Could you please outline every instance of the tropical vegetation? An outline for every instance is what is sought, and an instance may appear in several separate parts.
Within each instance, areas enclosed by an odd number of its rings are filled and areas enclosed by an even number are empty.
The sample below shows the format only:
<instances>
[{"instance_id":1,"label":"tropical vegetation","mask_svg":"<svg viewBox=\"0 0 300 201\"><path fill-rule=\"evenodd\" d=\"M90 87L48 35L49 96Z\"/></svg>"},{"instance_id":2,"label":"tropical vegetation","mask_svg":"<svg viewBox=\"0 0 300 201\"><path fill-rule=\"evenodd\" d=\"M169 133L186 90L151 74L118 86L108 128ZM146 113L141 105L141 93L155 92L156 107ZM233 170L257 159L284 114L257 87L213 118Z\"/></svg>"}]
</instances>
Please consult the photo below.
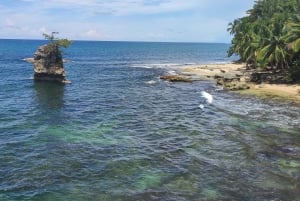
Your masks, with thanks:
<instances>
[{"instance_id":1,"label":"tropical vegetation","mask_svg":"<svg viewBox=\"0 0 300 201\"><path fill-rule=\"evenodd\" d=\"M231 56L235 54L239 55L241 62L245 62L248 67L263 69L270 69L285 72L289 81L300 81L300 0L256 0L253 8L247 11L247 16L235 20L229 24L228 30L233 36L231 47L228 51L228 55Z\"/></svg>"},{"instance_id":2,"label":"tropical vegetation","mask_svg":"<svg viewBox=\"0 0 300 201\"><path fill-rule=\"evenodd\" d=\"M50 42L47 46L47 47L49 50L54 49L60 49L61 51L61 48L68 48L72 43L73 42L67 39L62 39L55 37L56 34L60 34L57 32L53 32L50 34L43 33L43 35L45 39L50 41Z\"/></svg>"}]
</instances>

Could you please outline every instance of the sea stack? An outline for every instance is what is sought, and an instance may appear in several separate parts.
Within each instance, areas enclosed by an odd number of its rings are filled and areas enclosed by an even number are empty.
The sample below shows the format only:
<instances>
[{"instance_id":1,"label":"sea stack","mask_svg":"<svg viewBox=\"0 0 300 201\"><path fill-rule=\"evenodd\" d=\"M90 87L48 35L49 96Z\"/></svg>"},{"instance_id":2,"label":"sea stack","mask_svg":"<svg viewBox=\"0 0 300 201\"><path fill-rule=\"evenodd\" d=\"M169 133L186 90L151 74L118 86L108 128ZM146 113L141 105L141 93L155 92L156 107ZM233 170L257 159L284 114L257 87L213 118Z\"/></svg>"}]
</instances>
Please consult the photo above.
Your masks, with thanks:
<instances>
[{"instance_id":1,"label":"sea stack","mask_svg":"<svg viewBox=\"0 0 300 201\"><path fill-rule=\"evenodd\" d=\"M33 61L34 67L34 80L41 81L47 81L62 82L62 83L66 82L65 77L66 75L65 70L63 64L63 60L61 52L57 44L49 43L51 44L44 45L39 47L36 52L35 52Z\"/></svg>"}]
</instances>

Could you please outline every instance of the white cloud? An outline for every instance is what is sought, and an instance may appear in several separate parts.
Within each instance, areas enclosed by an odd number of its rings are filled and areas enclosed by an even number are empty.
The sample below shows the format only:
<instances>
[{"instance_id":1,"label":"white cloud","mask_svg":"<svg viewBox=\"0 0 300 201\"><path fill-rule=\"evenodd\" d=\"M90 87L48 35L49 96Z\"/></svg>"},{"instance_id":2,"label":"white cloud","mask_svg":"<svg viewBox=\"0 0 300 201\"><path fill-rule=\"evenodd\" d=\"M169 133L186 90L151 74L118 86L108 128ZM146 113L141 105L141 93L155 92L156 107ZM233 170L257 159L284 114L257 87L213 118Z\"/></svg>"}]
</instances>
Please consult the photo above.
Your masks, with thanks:
<instances>
[{"instance_id":1,"label":"white cloud","mask_svg":"<svg viewBox=\"0 0 300 201\"><path fill-rule=\"evenodd\" d=\"M216 0L49 0L45 1L33 0L19 0L4 4L0 2L0 38L42 38L41 33L46 32L56 31L60 32L60 37L66 37L73 40L79 39L98 40L127 40L160 41L219 41L221 40L229 42L226 30L228 23L238 17L242 13L249 9L254 0L236 0L228 0L224 1Z\"/></svg>"}]
</instances>

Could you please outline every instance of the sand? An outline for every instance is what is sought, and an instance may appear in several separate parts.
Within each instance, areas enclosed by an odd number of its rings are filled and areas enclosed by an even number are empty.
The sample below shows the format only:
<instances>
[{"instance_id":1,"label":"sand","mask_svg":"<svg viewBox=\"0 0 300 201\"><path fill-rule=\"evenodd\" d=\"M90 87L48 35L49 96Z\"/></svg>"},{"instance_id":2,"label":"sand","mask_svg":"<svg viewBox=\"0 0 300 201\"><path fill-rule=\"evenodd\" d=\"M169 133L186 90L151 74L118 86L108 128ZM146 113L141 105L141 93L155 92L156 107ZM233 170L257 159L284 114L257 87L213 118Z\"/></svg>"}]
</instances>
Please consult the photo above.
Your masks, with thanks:
<instances>
[{"instance_id":1,"label":"sand","mask_svg":"<svg viewBox=\"0 0 300 201\"><path fill-rule=\"evenodd\" d=\"M182 72L185 74L190 74L197 75L201 77L206 77L208 78L213 77L217 75L223 75L227 73L231 74L236 73L241 73L242 70L245 69L245 65L243 64L230 63L226 64L214 64L198 65L194 65L186 66L184 67Z\"/></svg>"},{"instance_id":2,"label":"sand","mask_svg":"<svg viewBox=\"0 0 300 201\"><path fill-rule=\"evenodd\" d=\"M276 98L283 100L290 100L295 102L300 103L300 84L295 84L291 85L285 84L268 84L265 83L261 84L250 84L250 89L240 91L239 93L252 95L256 95L261 97ZM197 65L185 66L182 71L183 74L186 74L198 76L201 78L211 79L219 75L225 76L230 75L242 74L245 69L245 64L227 63L229 64L217 64Z\"/></svg>"},{"instance_id":3,"label":"sand","mask_svg":"<svg viewBox=\"0 0 300 201\"><path fill-rule=\"evenodd\" d=\"M242 94L247 94L254 95L267 98L271 98L281 100L283 101L286 100L294 102L300 104L300 85L298 84L291 85L283 84L268 84L262 83L264 84L252 84L250 89L249 90L241 91Z\"/></svg>"}]
</instances>

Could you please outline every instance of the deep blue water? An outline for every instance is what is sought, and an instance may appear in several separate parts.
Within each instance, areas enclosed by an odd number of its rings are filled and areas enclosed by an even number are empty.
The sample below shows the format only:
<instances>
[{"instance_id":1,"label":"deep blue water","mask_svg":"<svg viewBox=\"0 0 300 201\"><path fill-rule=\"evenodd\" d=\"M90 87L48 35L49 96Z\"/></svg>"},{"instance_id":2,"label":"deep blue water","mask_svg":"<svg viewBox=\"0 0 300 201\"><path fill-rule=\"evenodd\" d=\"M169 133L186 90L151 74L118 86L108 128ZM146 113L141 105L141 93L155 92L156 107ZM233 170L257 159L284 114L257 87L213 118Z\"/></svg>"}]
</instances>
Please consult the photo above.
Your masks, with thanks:
<instances>
[{"instance_id":1,"label":"deep blue water","mask_svg":"<svg viewBox=\"0 0 300 201\"><path fill-rule=\"evenodd\" d=\"M33 65L21 60L32 56L38 46L46 41L14 40L0 40L0 201L26 200L39 201L97 200L130 201L142 200L185 201L214 200L300 200L300 107L292 103L269 101L218 90L213 82L205 81L190 83L170 83L160 80L159 76L179 65L190 64L229 62L233 58L226 58L226 51L230 45L222 44L107 42L91 42L75 41L69 49L65 50L64 57L71 61L64 65L71 84L37 83L30 79L33 74ZM200 91L207 91L213 95L215 101L202 110L197 106L204 103Z\"/></svg>"}]
</instances>

